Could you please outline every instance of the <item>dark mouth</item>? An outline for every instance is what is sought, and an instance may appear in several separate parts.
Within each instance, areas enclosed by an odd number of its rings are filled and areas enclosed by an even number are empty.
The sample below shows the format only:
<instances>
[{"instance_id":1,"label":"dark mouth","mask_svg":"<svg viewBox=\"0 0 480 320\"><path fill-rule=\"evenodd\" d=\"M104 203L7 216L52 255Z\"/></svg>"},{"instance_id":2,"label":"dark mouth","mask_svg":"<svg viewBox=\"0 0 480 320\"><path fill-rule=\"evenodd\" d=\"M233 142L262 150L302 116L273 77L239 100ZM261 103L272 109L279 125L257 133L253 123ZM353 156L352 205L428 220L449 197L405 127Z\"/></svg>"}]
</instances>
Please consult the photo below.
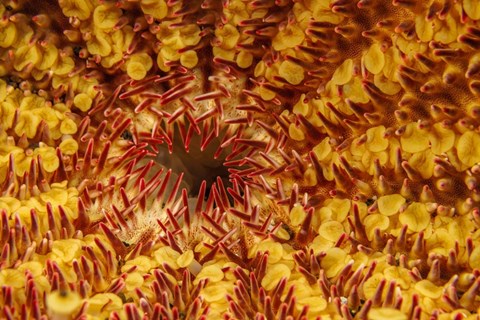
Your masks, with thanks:
<instances>
[{"instance_id":1,"label":"dark mouth","mask_svg":"<svg viewBox=\"0 0 480 320\"><path fill-rule=\"evenodd\" d=\"M155 161L163 167L173 170L177 175L183 173L183 181L190 197L194 197L198 195L202 182L205 181L207 186L206 195L207 197L211 186L219 177L227 186L230 178L228 168L224 164L229 150L225 150L215 159L214 157L215 151L219 148L221 140L221 136L209 143L206 149L201 150L201 137L197 135L193 136L189 145L189 151L185 149L184 143L180 137L177 131L173 143L173 147L169 150L168 145L159 145Z\"/></svg>"}]
</instances>

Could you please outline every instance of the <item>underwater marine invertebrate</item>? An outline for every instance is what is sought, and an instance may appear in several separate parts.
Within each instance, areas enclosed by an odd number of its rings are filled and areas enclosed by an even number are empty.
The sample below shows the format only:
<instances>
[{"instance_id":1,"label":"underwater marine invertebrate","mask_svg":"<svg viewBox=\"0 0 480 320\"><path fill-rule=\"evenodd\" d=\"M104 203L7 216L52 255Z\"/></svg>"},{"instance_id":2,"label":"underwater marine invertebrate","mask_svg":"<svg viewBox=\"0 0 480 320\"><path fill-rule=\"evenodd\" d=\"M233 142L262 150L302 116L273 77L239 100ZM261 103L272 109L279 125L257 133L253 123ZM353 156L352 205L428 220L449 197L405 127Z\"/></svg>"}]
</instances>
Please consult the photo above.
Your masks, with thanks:
<instances>
[{"instance_id":1,"label":"underwater marine invertebrate","mask_svg":"<svg viewBox=\"0 0 480 320\"><path fill-rule=\"evenodd\" d=\"M474 0L425 2L372 0L280 1L75 0L43 1L6 0L0 3L0 312L4 318L217 319L325 319L408 319L476 318L479 308L479 152L479 55L478 4Z\"/></svg>"}]
</instances>

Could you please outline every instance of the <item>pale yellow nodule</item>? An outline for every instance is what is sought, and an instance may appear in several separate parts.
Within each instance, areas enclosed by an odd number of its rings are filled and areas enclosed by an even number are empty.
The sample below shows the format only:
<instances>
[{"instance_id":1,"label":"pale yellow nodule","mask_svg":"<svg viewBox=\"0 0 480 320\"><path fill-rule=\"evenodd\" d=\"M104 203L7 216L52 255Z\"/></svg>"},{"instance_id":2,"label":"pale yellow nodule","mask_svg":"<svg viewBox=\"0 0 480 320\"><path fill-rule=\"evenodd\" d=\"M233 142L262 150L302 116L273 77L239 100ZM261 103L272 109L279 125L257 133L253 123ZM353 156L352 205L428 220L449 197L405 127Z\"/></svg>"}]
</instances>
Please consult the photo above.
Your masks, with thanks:
<instances>
[{"instance_id":1,"label":"pale yellow nodule","mask_svg":"<svg viewBox=\"0 0 480 320\"><path fill-rule=\"evenodd\" d=\"M50 319L57 320L64 320L71 319L79 309L82 303L82 299L78 294L74 292L64 291L58 290L60 291L54 291L47 295L46 301L47 309Z\"/></svg>"}]
</instances>

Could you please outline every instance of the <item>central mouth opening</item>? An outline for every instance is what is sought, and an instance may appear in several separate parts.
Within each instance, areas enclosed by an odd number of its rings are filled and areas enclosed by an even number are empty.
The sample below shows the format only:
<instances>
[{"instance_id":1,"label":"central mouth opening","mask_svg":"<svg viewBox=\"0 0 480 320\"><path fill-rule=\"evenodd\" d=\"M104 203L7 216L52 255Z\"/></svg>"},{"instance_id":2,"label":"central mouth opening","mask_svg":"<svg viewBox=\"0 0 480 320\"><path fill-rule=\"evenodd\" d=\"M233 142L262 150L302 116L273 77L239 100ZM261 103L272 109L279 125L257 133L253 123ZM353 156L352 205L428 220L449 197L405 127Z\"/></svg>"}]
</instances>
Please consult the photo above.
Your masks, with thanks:
<instances>
[{"instance_id":1,"label":"central mouth opening","mask_svg":"<svg viewBox=\"0 0 480 320\"><path fill-rule=\"evenodd\" d=\"M229 183L229 178L230 174L227 167L223 165L228 154L228 148L222 151L216 159L214 156L220 145L222 135L214 139L207 145L205 149L201 150L202 140L201 136L193 134L188 151L186 149L183 141L177 129L176 128L171 150L169 150L169 146L165 143L157 146L158 152L155 161L167 170L171 169L173 173L177 175L184 174L182 181L182 187L187 190L189 197L195 197L199 194L200 186L204 180L206 184L205 196L209 196L208 195L212 185L219 177L225 185Z\"/></svg>"}]
</instances>

